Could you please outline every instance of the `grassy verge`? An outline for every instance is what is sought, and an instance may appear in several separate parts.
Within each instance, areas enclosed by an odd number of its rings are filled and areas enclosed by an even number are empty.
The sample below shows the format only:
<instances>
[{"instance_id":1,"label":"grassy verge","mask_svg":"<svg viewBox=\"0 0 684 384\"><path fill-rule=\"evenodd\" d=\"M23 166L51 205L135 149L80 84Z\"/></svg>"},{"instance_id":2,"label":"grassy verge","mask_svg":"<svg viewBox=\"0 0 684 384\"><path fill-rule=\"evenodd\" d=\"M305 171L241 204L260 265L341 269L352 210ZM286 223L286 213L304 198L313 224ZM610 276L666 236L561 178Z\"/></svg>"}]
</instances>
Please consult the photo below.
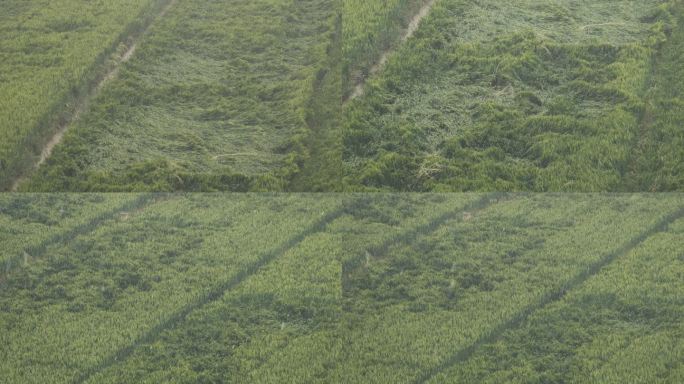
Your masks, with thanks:
<instances>
[{"instance_id":1,"label":"grassy verge","mask_svg":"<svg viewBox=\"0 0 684 384\"><path fill-rule=\"evenodd\" d=\"M684 133L681 129L684 125L684 116L681 111L684 110L684 71L681 64L684 59L684 5L680 2L674 2L665 8L674 20L670 23L669 37L654 54L651 79L644 95L644 104L639 129L623 185L623 190L658 191L680 191L684 189L684 168L681 160L684 156Z\"/></svg>"},{"instance_id":2,"label":"grassy verge","mask_svg":"<svg viewBox=\"0 0 684 384\"><path fill-rule=\"evenodd\" d=\"M341 118L341 81L340 74L342 57L341 40L342 16L337 12L334 32L326 51L326 59L316 75L308 103L306 121L309 131L303 142L306 152L306 156L302 158L299 167L300 171L292 179L286 190L302 192L315 192L319 191L332 192L343 190L342 179L341 154L341 134L339 122Z\"/></svg>"}]
</instances>

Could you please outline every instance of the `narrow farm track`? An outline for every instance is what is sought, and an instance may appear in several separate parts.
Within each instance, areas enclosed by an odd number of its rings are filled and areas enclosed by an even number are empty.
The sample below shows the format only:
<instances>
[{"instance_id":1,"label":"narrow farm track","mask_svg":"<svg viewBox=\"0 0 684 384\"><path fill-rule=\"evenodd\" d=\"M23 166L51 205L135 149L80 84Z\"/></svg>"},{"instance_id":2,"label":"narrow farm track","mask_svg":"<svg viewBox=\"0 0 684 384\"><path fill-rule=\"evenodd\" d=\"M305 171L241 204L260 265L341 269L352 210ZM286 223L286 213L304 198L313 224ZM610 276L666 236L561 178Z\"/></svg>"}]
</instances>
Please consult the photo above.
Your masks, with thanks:
<instances>
[{"instance_id":1,"label":"narrow farm track","mask_svg":"<svg viewBox=\"0 0 684 384\"><path fill-rule=\"evenodd\" d=\"M360 79L355 85L352 92L349 95L342 103L346 103L363 95L364 93L364 89L367 79L377 74L383 69L392 53L394 53L397 47L392 47L381 54L377 62L370 67L368 77ZM420 25L421 22L430 12L437 0L428 0L411 19L407 27L403 32L401 36L399 45L407 41L416 31Z\"/></svg>"},{"instance_id":2,"label":"narrow farm track","mask_svg":"<svg viewBox=\"0 0 684 384\"><path fill-rule=\"evenodd\" d=\"M53 131L54 133L45 144L37 161L34 165L33 169L40 167L50 156L53 150L62 140L64 135L68 130L71 125L78 121L82 114L88 110L89 102L98 95L106 84L117 76L121 66L132 58L136 50L138 42L147 34L154 21L164 17L177 0L164 0L165 3L157 14L150 18L140 33L123 38L121 42L127 42L127 49L122 53L116 53L111 59L112 64L108 64L107 67L102 69L103 73L96 82L91 85L89 91L81 97L76 100L68 117L68 118L58 124ZM18 177L12 184L10 191L16 192L32 170L28 170L25 174Z\"/></svg>"},{"instance_id":3,"label":"narrow farm track","mask_svg":"<svg viewBox=\"0 0 684 384\"><path fill-rule=\"evenodd\" d=\"M456 219L466 214L472 215L487 208L492 205L498 203L505 195L502 193L492 193L484 196L474 202L470 203L459 209L445 213L433 219L426 223L407 230L379 244L370 247L354 258L345 262L342 267L342 280L343 291L348 291L348 283L346 277L355 270L361 266L368 255L375 258L381 257L387 253L392 246L411 244L420 236L432 233L445 223L450 220Z\"/></svg>"},{"instance_id":4,"label":"narrow farm track","mask_svg":"<svg viewBox=\"0 0 684 384\"><path fill-rule=\"evenodd\" d=\"M653 54L642 94L643 109L640 114L637 129L630 150L626 168L625 168L621 187L623 191L648 191L652 192L672 190L672 186L666 187L667 183L663 178L662 163L668 155L667 144L664 138L672 135L672 132L665 134L672 127L676 127L677 123L667 115L668 110L678 107L666 106L675 100L681 99L681 88L674 79L681 78L680 59L671 53L681 51L680 47L684 38L684 16L680 16L677 25ZM680 15L684 13L684 6L678 5Z\"/></svg>"},{"instance_id":5,"label":"narrow farm track","mask_svg":"<svg viewBox=\"0 0 684 384\"><path fill-rule=\"evenodd\" d=\"M163 331L173 328L179 324L191 313L208 305L222 298L224 294L231 290L285 253L294 248L311 235L324 231L330 223L343 215L347 211L345 206L343 205L319 219L301 232L279 246L263 253L255 261L248 265L229 279L216 286L195 301L191 302L172 314L136 339L133 343L118 350L104 359L101 363L82 373L75 379L74 383L82 383L86 382L95 375L129 358L137 348L144 344L150 343L157 339Z\"/></svg>"},{"instance_id":6,"label":"narrow farm track","mask_svg":"<svg viewBox=\"0 0 684 384\"><path fill-rule=\"evenodd\" d=\"M607 254L568 281L558 290L545 295L539 302L530 305L520 311L508 320L500 324L468 346L458 351L414 381L415 384L426 383L441 373L445 372L450 368L469 359L481 346L495 342L508 330L519 327L530 315L564 298L568 292L579 287L592 277L598 274L605 268L637 247L650 237L666 230L670 224L684 217L684 206L666 216L654 225L647 229L619 248Z\"/></svg>"},{"instance_id":7,"label":"narrow farm track","mask_svg":"<svg viewBox=\"0 0 684 384\"><path fill-rule=\"evenodd\" d=\"M28 254L31 260L42 258L50 246L62 243L68 243L80 236L86 234L91 233L106 223L116 219L123 214L128 214L132 212L139 213L159 200L157 194L143 194L85 223L57 234L37 244L27 246L21 254L16 255L7 261L5 267L4 271L0 276L0 285L2 284L6 275L10 273L23 263Z\"/></svg>"},{"instance_id":8,"label":"narrow farm track","mask_svg":"<svg viewBox=\"0 0 684 384\"><path fill-rule=\"evenodd\" d=\"M658 52L656 52L651 60L651 66L646 78L644 88L642 93L644 98L644 109L640 115L637 130L629 154L628 162L623 177L623 189L626 191L645 191L642 178L643 177L642 160L644 158L648 140L654 124L654 120L651 89L654 87L659 65Z\"/></svg>"}]
</instances>

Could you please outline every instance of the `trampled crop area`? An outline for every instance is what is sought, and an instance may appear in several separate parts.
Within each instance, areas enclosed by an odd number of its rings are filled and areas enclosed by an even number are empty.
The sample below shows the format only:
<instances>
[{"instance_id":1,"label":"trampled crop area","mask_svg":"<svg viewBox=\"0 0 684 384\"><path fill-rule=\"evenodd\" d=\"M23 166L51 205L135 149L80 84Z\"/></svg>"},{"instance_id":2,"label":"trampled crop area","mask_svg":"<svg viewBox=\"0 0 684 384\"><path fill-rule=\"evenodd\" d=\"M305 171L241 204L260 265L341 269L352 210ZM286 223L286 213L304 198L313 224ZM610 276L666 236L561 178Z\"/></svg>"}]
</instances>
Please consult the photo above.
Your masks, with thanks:
<instances>
[{"instance_id":1,"label":"trampled crop area","mask_svg":"<svg viewBox=\"0 0 684 384\"><path fill-rule=\"evenodd\" d=\"M139 40L130 58L90 101L88 107L69 129L46 163L23 185L23 189L47 191L65 191L198 190L282 190L299 170L308 155L307 144L318 112L311 106L312 98L322 100L327 97L318 91L333 73L326 69L335 30L336 8L329 0L293 1L179 1L172 3ZM328 95L328 104L335 104L340 97Z\"/></svg>"},{"instance_id":2,"label":"trampled crop area","mask_svg":"<svg viewBox=\"0 0 684 384\"><path fill-rule=\"evenodd\" d=\"M644 383L657 376L662 383L678 383L682 378L681 358L684 345L681 337L684 203L680 195L517 195L513 194L415 195L191 195L63 195L48 202L40 195L0 196L0 207L24 206L25 218L5 208L0 213L1 231L11 228L29 234L42 224L58 236L51 241L28 236L25 248L8 250L4 260L29 252L31 257L3 269L0 279L0 338L2 343L0 373L9 382L35 383L102 382L357 382L587 382L598 378L618 383L630 378ZM74 223L46 220L73 211L79 202L84 212L109 212L97 222L74 232Z\"/></svg>"},{"instance_id":3,"label":"trampled crop area","mask_svg":"<svg viewBox=\"0 0 684 384\"><path fill-rule=\"evenodd\" d=\"M678 1L485 1L439 0L410 39L391 54L383 71L366 83L365 95L349 103L343 121L344 171L347 184L362 189L433 191L531 190L536 191L681 190L682 95L681 74L682 4Z\"/></svg>"},{"instance_id":4,"label":"trampled crop area","mask_svg":"<svg viewBox=\"0 0 684 384\"><path fill-rule=\"evenodd\" d=\"M53 3L8 1L0 23L3 33L0 50L4 58L0 75L0 129L7 138L0 143L0 188L34 192L251 191L509 191L602 192L679 191L683 190L682 45L684 41L684 7L680 0L556 1L521 0L516 2L457 0L228 0L214 1L180 0L136 2L117 0L102 6L93 2L63 1Z\"/></svg>"}]
</instances>

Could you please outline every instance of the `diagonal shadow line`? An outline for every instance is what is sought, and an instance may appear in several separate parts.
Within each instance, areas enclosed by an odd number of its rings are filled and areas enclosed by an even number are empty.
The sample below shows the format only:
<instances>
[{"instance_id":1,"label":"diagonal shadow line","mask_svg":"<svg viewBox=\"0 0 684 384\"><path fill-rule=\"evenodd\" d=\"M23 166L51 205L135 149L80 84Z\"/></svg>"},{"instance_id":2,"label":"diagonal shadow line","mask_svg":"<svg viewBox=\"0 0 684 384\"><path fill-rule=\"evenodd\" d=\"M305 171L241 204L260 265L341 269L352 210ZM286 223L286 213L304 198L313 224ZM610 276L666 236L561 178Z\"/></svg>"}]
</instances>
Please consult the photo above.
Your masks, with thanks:
<instances>
[{"instance_id":1,"label":"diagonal shadow line","mask_svg":"<svg viewBox=\"0 0 684 384\"><path fill-rule=\"evenodd\" d=\"M72 228L68 230L54 235L35 245L31 245L25 248L22 253L9 258L5 263L5 275L12 273L23 261L23 252L27 253L34 258L40 258L44 256L48 248L53 245L72 241L79 236L87 234L92 232L108 221L113 220L119 213L140 210L157 201L157 194L142 194L134 199L126 202L119 206L109 211L103 213L93 218L89 221Z\"/></svg>"},{"instance_id":2,"label":"diagonal shadow line","mask_svg":"<svg viewBox=\"0 0 684 384\"><path fill-rule=\"evenodd\" d=\"M428 222L409 229L388 239L381 243L367 248L353 258L345 261L342 266L342 284L343 292L348 290L349 286L346 277L351 271L355 270L361 266L365 260L367 254L377 257L385 255L391 247L411 244L420 237L433 232L448 221L455 219L467 212L476 212L484 209L504 198L512 196L518 196L519 194L512 195L504 193L490 193L483 196L479 199L464 206L458 209L447 212L434 218Z\"/></svg>"},{"instance_id":3,"label":"diagonal shadow line","mask_svg":"<svg viewBox=\"0 0 684 384\"><path fill-rule=\"evenodd\" d=\"M607 254L566 282L558 289L543 296L539 302L529 305L520 311L508 320L498 325L489 332L483 335L470 345L456 352L441 363L418 377L413 383L420 384L425 383L441 373L458 364L466 361L483 345L492 343L501 337L507 330L518 327L533 313L543 309L547 306L562 299L568 292L580 286L620 257L625 255L642 243L652 235L666 230L670 224L684 216L684 206L669 214L658 222L635 237L617 249Z\"/></svg>"},{"instance_id":4,"label":"diagonal shadow line","mask_svg":"<svg viewBox=\"0 0 684 384\"><path fill-rule=\"evenodd\" d=\"M158 338L163 331L173 328L179 324L191 313L221 298L227 292L231 290L248 278L302 242L308 237L316 233L321 232L332 222L346 213L349 208L343 205L317 220L303 231L295 235L279 246L263 253L254 261L229 279L214 287L194 301L189 303L169 316L152 328L145 332L132 343L118 350L107 357L100 363L86 370L76 377L73 383L84 383L95 375L129 358L137 348L144 344L149 344Z\"/></svg>"}]
</instances>

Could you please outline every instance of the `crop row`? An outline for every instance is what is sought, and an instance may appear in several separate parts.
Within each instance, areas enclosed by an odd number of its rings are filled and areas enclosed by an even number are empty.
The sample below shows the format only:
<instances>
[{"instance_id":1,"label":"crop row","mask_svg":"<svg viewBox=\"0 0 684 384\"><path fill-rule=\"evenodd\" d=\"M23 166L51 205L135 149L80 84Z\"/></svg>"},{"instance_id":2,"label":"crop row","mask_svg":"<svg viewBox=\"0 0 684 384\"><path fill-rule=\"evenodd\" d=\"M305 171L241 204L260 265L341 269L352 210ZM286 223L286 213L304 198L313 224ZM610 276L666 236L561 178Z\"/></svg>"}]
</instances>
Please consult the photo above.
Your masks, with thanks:
<instances>
[{"instance_id":1,"label":"crop row","mask_svg":"<svg viewBox=\"0 0 684 384\"><path fill-rule=\"evenodd\" d=\"M339 314L339 299L341 292L339 276L339 257L341 240L338 234L327 231L312 234L285 252L271 263L219 298L193 312L171 329L167 329L152 342L142 345L127 359L108 368L92 378L89 382L97 383L174 381L191 383L200 381L263 382L281 381L287 377L281 370L283 365L289 368L294 362L302 374L297 379L307 381L307 375L324 368L302 364L300 355L281 354L281 349L308 342L314 332L324 332L334 327Z\"/></svg>"},{"instance_id":2,"label":"crop row","mask_svg":"<svg viewBox=\"0 0 684 384\"><path fill-rule=\"evenodd\" d=\"M2 272L6 273L19 266L27 263L44 253L45 249L49 245L66 241L76 234L91 230L111 219L117 219L116 214L125 214L145 201L146 197L134 195L90 195L52 194L46 195L26 194L24 195L0 195L0 241L3 245L0 255L0 262L4 267Z\"/></svg>"},{"instance_id":3,"label":"crop row","mask_svg":"<svg viewBox=\"0 0 684 384\"><path fill-rule=\"evenodd\" d=\"M607 273L618 288L635 280L624 273L623 260L652 264L648 277L675 261L682 224L682 199L676 195L391 195L229 195L194 194L163 199L141 211L132 212L72 238L67 244L49 244L42 258L9 273L0 293L1 359L0 374L12 381L31 382L94 382L225 381L275 382L293 380L311 382L425 382L460 375L486 377L490 369L460 371L483 359L481 353L499 340L507 340L554 309L593 289L586 286ZM655 324L665 324L677 313L647 312ZM659 287L676 295L678 287L666 280ZM678 277L677 264L666 272L670 280ZM589 339L604 337L601 323ZM618 367L626 361L616 354L611 363ZM666 298L662 306L676 310L676 303ZM670 329L653 339L654 343L677 330ZM601 357L587 356L587 364L599 363ZM601 353L599 344L589 353Z\"/></svg>"},{"instance_id":4,"label":"crop row","mask_svg":"<svg viewBox=\"0 0 684 384\"><path fill-rule=\"evenodd\" d=\"M435 211L452 210L459 212L483 198L475 195L457 198L442 196L395 196L389 198L400 205L387 206L389 202L377 197L359 195L345 202L344 215L329 224L326 230L309 236L222 297L195 311L173 327L162 332L155 340L142 345L126 360L110 366L91 378L91 382L155 382L173 380L181 382L214 381L276 382L296 377L298 381L316 381L325 377L328 369L336 364L336 358L343 346L334 336L337 332L342 309L341 305L343 265L358 244L363 244L364 240L355 238L350 232L361 220L367 226L382 226L388 241L401 241L402 235L391 232L403 232L426 219L434 220ZM373 207L380 207L396 217L391 218L376 214ZM400 207L413 207L413 211L403 212ZM302 360L312 361L312 364L301 364Z\"/></svg>"}]
</instances>

